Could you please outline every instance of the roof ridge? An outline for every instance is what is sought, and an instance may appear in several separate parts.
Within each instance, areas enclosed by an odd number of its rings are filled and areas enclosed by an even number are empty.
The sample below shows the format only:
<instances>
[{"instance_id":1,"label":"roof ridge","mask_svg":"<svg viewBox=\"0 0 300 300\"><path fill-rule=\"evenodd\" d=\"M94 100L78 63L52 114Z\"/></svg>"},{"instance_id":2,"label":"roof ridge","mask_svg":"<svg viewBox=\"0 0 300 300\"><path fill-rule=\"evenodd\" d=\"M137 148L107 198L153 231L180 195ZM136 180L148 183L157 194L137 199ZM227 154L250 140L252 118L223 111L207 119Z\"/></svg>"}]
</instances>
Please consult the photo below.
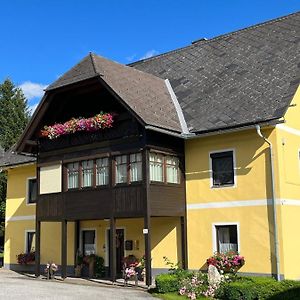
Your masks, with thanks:
<instances>
[{"instance_id":1,"label":"roof ridge","mask_svg":"<svg viewBox=\"0 0 300 300\"><path fill-rule=\"evenodd\" d=\"M94 56L95 54L90 51L89 54L92 64L94 72L95 72L95 74L101 75L96 69L95 61L94 60Z\"/></svg>"},{"instance_id":2,"label":"roof ridge","mask_svg":"<svg viewBox=\"0 0 300 300\"><path fill-rule=\"evenodd\" d=\"M221 38L233 35L242 32L254 29L263 26L269 25L283 20L295 15L300 14L300 10L296 12L292 13L269 20L259 23L243 28L227 33L222 34L207 40L199 40L192 44L165 52L151 57L127 64L127 66L133 66L140 63L146 62L157 59L164 56L179 52L185 49L194 47L200 44L202 45L205 44L215 41Z\"/></svg>"}]
</instances>

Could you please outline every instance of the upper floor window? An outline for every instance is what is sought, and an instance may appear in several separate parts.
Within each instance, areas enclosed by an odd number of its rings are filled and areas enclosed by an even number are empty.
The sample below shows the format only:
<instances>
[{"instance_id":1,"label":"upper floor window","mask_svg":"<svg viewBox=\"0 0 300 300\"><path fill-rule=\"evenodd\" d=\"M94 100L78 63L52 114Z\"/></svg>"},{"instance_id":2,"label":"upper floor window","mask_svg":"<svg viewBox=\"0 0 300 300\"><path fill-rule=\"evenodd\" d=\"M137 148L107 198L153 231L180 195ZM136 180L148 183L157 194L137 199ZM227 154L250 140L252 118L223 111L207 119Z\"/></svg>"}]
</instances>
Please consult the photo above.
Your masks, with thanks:
<instances>
[{"instance_id":1,"label":"upper floor window","mask_svg":"<svg viewBox=\"0 0 300 300\"><path fill-rule=\"evenodd\" d=\"M168 156L164 159L166 159L166 178L168 183L173 183L177 184L180 183L179 170L179 159L176 157L172 156Z\"/></svg>"},{"instance_id":2,"label":"upper floor window","mask_svg":"<svg viewBox=\"0 0 300 300\"><path fill-rule=\"evenodd\" d=\"M149 157L150 171L150 180L153 181L162 182L164 181L163 170L163 158L164 158L162 154L152 153L151 152Z\"/></svg>"},{"instance_id":3,"label":"upper floor window","mask_svg":"<svg viewBox=\"0 0 300 300\"><path fill-rule=\"evenodd\" d=\"M117 156L115 157L116 167L116 184L121 183L126 183L127 181L127 155L120 155L122 156Z\"/></svg>"},{"instance_id":4,"label":"upper floor window","mask_svg":"<svg viewBox=\"0 0 300 300\"><path fill-rule=\"evenodd\" d=\"M96 160L96 185L99 186L108 185L109 181L109 160L106 156L106 158L100 158Z\"/></svg>"},{"instance_id":5,"label":"upper floor window","mask_svg":"<svg viewBox=\"0 0 300 300\"><path fill-rule=\"evenodd\" d=\"M135 154L130 154L130 182L142 181L142 157L141 153L133 153Z\"/></svg>"},{"instance_id":6,"label":"upper floor window","mask_svg":"<svg viewBox=\"0 0 300 300\"><path fill-rule=\"evenodd\" d=\"M93 175L94 171L93 160L85 160L87 161L82 161L82 187L92 187L93 185Z\"/></svg>"},{"instance_id":7,"label":"upper floor window","mask_svg":"<svg viewBox=\"0 0 300 300\"><path fill-rule=\"evenodd\" d=\"M224 152L220 152L212 153L210 154L212 173L212 187L227 186L234 185L234 168L233 151L226 151Z\"/></svg>"},{"instance_id":8,"label":"upper floor window","mask_svg":"<svg viewBox=\"0 0 300 300\"><path fill-rule=\"evenodd\" d=\"M30 204L36 203L37 197L37 179L35 178L29 178L28 180L27 199L27 203Z\"/></svg>"},{"instance_id":9,"label":"upper floor window","mask_svg":"<svg viewBox=\"0 0 300 300\"><path fill-rule=\"evenodd\" d=\"M80 187L79 186L79 163L77 162L73 162L75 163L71 163L67 164L68 176L68 189L72 189Z\"/></svg>"}]
</instances>

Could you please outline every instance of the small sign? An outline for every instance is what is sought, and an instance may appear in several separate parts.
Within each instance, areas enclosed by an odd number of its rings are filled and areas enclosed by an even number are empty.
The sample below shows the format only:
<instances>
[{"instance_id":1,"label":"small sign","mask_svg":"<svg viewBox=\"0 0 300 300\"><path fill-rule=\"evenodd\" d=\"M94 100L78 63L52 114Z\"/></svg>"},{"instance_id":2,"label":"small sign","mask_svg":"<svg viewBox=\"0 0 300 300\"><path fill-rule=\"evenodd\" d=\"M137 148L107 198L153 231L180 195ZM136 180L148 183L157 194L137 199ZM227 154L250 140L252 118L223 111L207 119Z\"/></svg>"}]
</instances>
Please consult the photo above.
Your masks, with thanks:
<instances>
[{"instance_id":1,"label":"small sign","mask_svg":"<svg viewBox=\"0 0 300 300\"><path fill-rule=\"evenodd\" d=\"M143 234L148 234L148 229L144 228L143 230Z\"/></svg>"}]
</instances>

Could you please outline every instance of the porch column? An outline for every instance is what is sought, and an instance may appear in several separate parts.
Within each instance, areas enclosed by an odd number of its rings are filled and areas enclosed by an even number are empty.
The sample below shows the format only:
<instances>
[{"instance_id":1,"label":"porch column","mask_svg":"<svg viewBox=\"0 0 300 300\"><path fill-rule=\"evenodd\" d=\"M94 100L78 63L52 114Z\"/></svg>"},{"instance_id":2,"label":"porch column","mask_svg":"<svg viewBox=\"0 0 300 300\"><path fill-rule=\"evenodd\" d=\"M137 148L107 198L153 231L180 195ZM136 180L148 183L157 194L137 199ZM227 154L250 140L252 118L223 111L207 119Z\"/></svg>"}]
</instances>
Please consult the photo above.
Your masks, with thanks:
<instances>
[{"instance_id":1,"label":"porch column","mask_svg":"<svg viewBox=\"0 0 300 300\"><path fill-rule=\"evenodd\" d=\"M152 278L151 259L151 237L150 220L150 216L148 215L144 217L144 230L146 230L146 232L144 232L145 248L145 260L146 278L146 285L149 286L152 284Z\"/></svg>"},{"instance_id":2,"label":"porch column","mask_svg":"<svg viewBox=\"0 0 300 300\"><path fill-rule=\"evenodd\" d=\"M80 221L76 220L74 223L74 264L76 268L77 252L79 249L79 239L80 225Z\"/></svg>"},{"instance_id":3,"label":"porch column","mask_svg":"<svg viewBox=\"0 0 300 300\"><path fill-rule=\"evenodd\" d=\"M64 280L67 276L67 221L65 220L64 219L61 223L61 276Z\"/></svg>"},{"instance_id":4,"label":"porch column","mask_svg":"<svg viewBox=\"0 0 300 300\"><path fill-rule=\"evenodd\" d=\"M40 276L40 238L41 226L41 222L37 220L36 221L35 238L35 276L38 277Z\"/></svg>"},{"instance_id":5,"label":"porch column","mask_svg":"<svg viewBox=\"0 0 300 300\"><path fill-rule=\"evenodd\" d=\"M110 267L109 265L110 269L111 280L114 282L116 281L116 224L115 219L116 218L112 217L110 219L110 237L109 254L110 260L109 258Z\"/></svg>"},{"instance_id":6,"label":"porch column","mask_svg":"<svg viewBox=\"0 0 300 300\"><path fill-rule=\"evenodd\" d=\"M182 266L184 269L188 269L187 249L187 227L186 218L185 216L181 216L180 218L181 228L181 243L182 261Z\"/></svg>"}]
</instances>

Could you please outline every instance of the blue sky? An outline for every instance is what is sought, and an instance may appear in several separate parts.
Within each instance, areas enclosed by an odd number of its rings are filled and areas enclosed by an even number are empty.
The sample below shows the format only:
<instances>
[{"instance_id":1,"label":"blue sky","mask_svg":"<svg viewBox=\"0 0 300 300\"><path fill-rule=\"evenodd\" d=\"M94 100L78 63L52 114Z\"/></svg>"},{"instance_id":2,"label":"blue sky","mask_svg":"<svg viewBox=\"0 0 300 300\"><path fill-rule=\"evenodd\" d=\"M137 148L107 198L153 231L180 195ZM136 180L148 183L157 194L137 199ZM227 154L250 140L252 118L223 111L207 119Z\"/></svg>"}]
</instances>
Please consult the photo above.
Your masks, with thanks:
<instances>
[{"instance_id":1,"label":"blue sky","mask_svg":"<svg viewBox=\"0 0 300 300\"><path fill-rule=\"evenodd\" d=\"M294 12L300 11L300 0L292 0L175 0L80 0L11 0L1 2L0 17L0 82L9 77L18 85L22 87L29 101L30 106L35 106L42 95L43 88L56 79L91 51L121 63L127 63L190 44L194 40L204 37L209 38Z\"/></svg>"}]
</instances>

